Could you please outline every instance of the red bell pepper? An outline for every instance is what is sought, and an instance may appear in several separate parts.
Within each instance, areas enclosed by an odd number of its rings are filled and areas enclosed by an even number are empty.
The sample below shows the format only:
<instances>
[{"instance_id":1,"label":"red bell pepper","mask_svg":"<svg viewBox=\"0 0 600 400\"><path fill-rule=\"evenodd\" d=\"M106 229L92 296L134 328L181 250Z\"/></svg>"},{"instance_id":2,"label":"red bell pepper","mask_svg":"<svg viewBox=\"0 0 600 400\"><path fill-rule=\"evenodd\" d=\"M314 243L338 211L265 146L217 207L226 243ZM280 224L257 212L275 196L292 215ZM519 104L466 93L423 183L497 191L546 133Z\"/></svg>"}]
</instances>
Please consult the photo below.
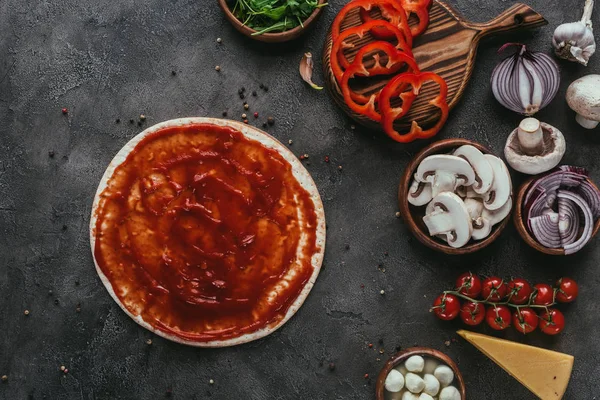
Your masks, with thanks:
<instances>
[{"instance_id":1,"label":"red bell pepper","mask_svg":"<svg viewBox=\"0 0 600 400\"><path fill-rule=\"evenodd\" d=\"M414 59L406 53L396 49L390 42L379 41L370 43L360 49L351 65L347 68L342 77L340 86L346 105L353 111L358 114L363 115L377 122L381 122L382 118L381 114L377 111L375 105L379 97L379 92L369 96L359 95L350 89L349 84L349 80L357 76L366 77L381 75L386 75L397 71L405 65L412 71L419 71L418 67ZM385 66L381 65L379 53L374 54L375 65L368 69L364 64L363 57L375 51L383 51L387 56L388 60ZM365 104L361 104L357 103L356 97L363 97Z\"/></svg>"},{"instance_id":2,"label":"red bell pepper","mask_svg":"<svg viewBox=\"0 0 600 400\"><path fill-rule=\"evenodd\" d=\"M338 83L340 84L344 69L348 68L350 63L343 53L344 49L355 47L352 43L345 42L346 39L354 35L362 38L368 31L372 32L377 28L382 28L392 33L397 42L396 48L405 52L412 56L412 51L406 42L404 33L395 26L384 20L372 20L362 25L344 30L340 34L338 38L332 45L330 61L332 71Z\"/></svg>"},{"instance_id":3,"label":"red bell pepper","mask_svg":"<svg viewBox=\"0 0 600 400\"><path fill-rule=\"evenodd\" d=\"M396 0L399 5L405 10L406 17L409 18L410 14L414 13L417 17L419 21L418 25L409 28L413 37L417 37L425 31L429 23L429 10L432 4L432 0ZM380 39L390 40L394 37L390 31L382 28L377 28L372 31L373 36ZM359 13L362 21L367 22L373 20L369 12L363 8L361 8ZM384 14L391 15L396 10L386 5L381 6L382 17Z\"/></svg>"},{"instance_id":4,"label":"red bell pepper","mask_svg":"<svg viewBox=\"0 0 600 400\"><path fill-rule=\"evenodd\" d=\"M342 24L349 12L356 8L360 8L368 12L375 7L378 7L381 11L384 18L404 32L407 45L412 47L412 37L406 14L398 0L353 0L348 3L342 8L333 21L331 30L332 40L335 43L342 31L341 28Z\"/></svg>"},{"instance_id":5,"label":"red bell pepper","mask_svg":"<svg viewBox=\"0 0 600 400\"><path fill-rule=\"evenodd\" d=\"M436 74L431 72L423 72L421 73L405 73L398 75L389 82L381 91L379 95L379 106L382 118L381 119L382 125L384 130L389 137L398 142L410 142L416 139L430 138L439 132L448 118L449 108L446 100L448 91L447 85L443 78ZM407 133L400 133L395 130L394 125L395 121L407 114L415 99L419 94L423 84L429 81L433 81L439 85L439 94L432 100L429 103L440 109L441 115L437 123L429 129L423 130L416 121L412 121L411 130ZM402 99L402 103L401 107L392 108L391 99L398 96ZM412 87L409 91L404 91L409 85Z\"/></svg>"}]
</instances>

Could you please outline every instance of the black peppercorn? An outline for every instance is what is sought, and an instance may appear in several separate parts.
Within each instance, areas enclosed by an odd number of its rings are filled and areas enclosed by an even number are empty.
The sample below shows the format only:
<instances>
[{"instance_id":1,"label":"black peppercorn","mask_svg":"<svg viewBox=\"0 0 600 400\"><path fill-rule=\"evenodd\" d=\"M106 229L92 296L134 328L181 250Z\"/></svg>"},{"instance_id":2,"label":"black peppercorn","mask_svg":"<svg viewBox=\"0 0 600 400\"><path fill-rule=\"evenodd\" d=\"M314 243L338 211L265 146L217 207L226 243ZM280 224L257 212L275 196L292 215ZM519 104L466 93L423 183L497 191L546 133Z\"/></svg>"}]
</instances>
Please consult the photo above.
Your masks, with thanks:
<instances>
[{"instance_id":1,"label":"black peppercorn","mask_svg":"<svg viewBox=\"0 0 600 400\"><path fill-rule=\"evenodd\" d=\"M130 119L129 122L131 124L133 124L135 122L134 119Z\"/></svg>"},{"instance_id":2,"label":"black peppercorn","mask_svg":"<svg viewBox=\"0 0 600 400\"><path fill-rule=\"evenodd\" d=\"M57 299L55 299L54 302L57 306L59 304L59 300Z\"/></svg>"},{"instance_id":3,"label":"black peppercorn","mask_svg":"<svg viewBox=\"0 0 600 400\"><path fill-rule=\"evenodd\" d=\"M256 97L257 96L257 92L255 91L253 91L252 94L252 96Z\"/></svg>"},{"instance_id":4,"label":"black peppercorn","mask_svg":"<svg viewBox=\"0 0 600 400\"><path fill-rule=\"evenodd\" d=\"M269 117L268 116L267 121L269 125L274 125L275 121L273 117Z\"/></svg>"},{"instance_id":5,"label":"black peppercorn","mask_svg":"<svg viewBox=\"0 0 600 400\"><path fill-rule=\"evenodd\" d=\"M176 71L174 70L172 70L171 73L172 76L175 76L176 75Z\"/></svg>"},{"instance_id":6,"label":"black peppercorn","mask_svg":"<svg viewBox=\"0 0 600 400\"><path fill-rule=\"evenodd\" d=\"M115 121L115 123L119 124L121 121L118 117Z\"/></svg>"},{"instance_id":7,"label":"black peppercorn","mask_svg":"<svg viewBox=\"0 0 600 400\"><path fill-rule=\"evenodd\" d=\"M332 361L330 364L329 362L329 370L332 371L335 369L335 365Z\"/></svg>"},{"instance_id":8,"label":"black peppercorn","mask_svg":"<svg viewBox=\"0 0 600 400\"><path fill-rule=\"evenodd\" d=\"M53 151L49 151L48 154L50 158L53 158L55 156L55 152Z\"/></svg>"},{"instance_id":9,"label":"black peppercorn","mask_svg":"<svg viewBox=\"0 0 600 400\"><path fill-rule=\"evenodd\" d=\"M264 89L265 85L264 87L264 84L261 83L259 86L260 89Z\"/></svg>"},{"instance_id":10,"label":"black peppercorn","mask_svg":"<svg viewBox=\"0 0 600 400\"><path fill-rule=\"evenodd\" d=\"M223 117L226 117L227 115L227 111L226 110L222 112Z\"/></svg>"}]
</instances>

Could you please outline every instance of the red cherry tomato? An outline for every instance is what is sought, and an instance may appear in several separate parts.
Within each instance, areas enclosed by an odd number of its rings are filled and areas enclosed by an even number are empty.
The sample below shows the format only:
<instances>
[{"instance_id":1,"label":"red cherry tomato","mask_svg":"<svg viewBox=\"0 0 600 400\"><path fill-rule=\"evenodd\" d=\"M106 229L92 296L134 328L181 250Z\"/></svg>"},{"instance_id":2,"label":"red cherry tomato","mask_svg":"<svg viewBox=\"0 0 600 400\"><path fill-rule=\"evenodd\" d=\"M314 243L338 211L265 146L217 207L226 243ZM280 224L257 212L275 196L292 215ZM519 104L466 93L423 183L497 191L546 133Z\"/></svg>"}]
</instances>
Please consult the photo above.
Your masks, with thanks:
<instances>
[{"instance_id":1,"label":"red cherry tomato","mask_svg":"<svg viewBox=\"0 0 600 400\"><path fill-rule=\"evenodd\" d=\"M462 321L466 324L471 326L475 326L480 324L484 321L486 311L484 305L480 303L470 302L465 302L461 308L460 313L460 317Z\"/></svg>"},{"instance_id":2,"label":"red cherry tomato","mask_svg":"<svg viewBox=\"0 0 600 400\"><path fill-rule=\"evenodd\" d=\"M507 306L501 305L496 305L488 308L486 314L486 321L491 328L497 330L503 330L507 328L511 325L511 313Z\"/></svg>"},{"instance_id":3,"label":"red cherry tomato","mask_svg":"<svg viewBox=\"0 0 600 400\"><path fill-rule=\"evenodd\" d=\"M549 305L553 303L554 295L554 291L550 285L546 284L535 284L534 287L532 299L533 300L533 304L538 305Z\"/></svg>"},{"instance_id":4,"label":"red cherry tomato","mask_svg":"<svg viewBox=\"0 0 600 400\"><path fill-rule=\"evenodd\" d=\"M556 309L549 309L548 311L544 311L540 316L540 320L539 325L542 332L549 335L555 335L559 333L564 329L565 323L564 315L560 311Z\"/></svg>"},{"instance_id":5,"label":"red cherry tomato","mask_svg":"<svg viewBox=\"0 0 600 400\"><path fill-rule=\"evenodd\" d=\"M460 303L459 299L455 296L450 294L442 294L435 299L432 310L439 319L448 321L455 319L458 315L460 311Z\"/></svg>"},{"instance_id":6,"label":"red cherry tomato","mask_svg":"<svg viewBox=\"0 0 600 400\"><path fill-rule=\"evenodd\" d=\"M519 309L513 313L512 322L516 330L524 334L530 333L536 329L538 325L538 316L535 311L531 308L526 307Z\"/></svg>"},{"instance_id":7,"label":"red cherry tomato","mask_svg":"<svg viewBox=\"0 0 600 400\"><path fill-rule=\"evenodd\" d=\"M523 279L517 278L509 282L507 292L508 290L508 297L510 302L514 304L523 304L527 303L532 292L531 285L527 281Z\"/></svg>"},{"instance_id":8,"label":"red cherry tomato","mask_svg":"<svg viewBox=\"0 0 600 400\"><path fill-rule=\"evenodd\" d=\"M481 291L481 281L479 277L469 272L468 272L459 276L456 282L456 290L460 293L474 299L478 297Z\"/></svg>"},{"instance_id":9,"label":"red cherry tomato","mask_svg":"<svg viewBox=\"0 0 600 400\"><path fill-rule=\"evenodd\" d=\"M574 301L578 295L578 286L576 282L571 278L563 277L557 281L556 286L558 290L556 296L556 300L562 303L566 303Z\"/></svg>"},{"instance_id":10,"label":"red cherry tomato","mask_svg":"<svg viewBox=\"0 0 600 400\"><path fill-rule=\"evenodd\" d=\"M505 282L501 278L497 277L489 277L483 281L482 286L481 294L482 298L489 301L496 302L502 300L506 296L507 292L507 286Z\"/></svg>"}]
</instances>

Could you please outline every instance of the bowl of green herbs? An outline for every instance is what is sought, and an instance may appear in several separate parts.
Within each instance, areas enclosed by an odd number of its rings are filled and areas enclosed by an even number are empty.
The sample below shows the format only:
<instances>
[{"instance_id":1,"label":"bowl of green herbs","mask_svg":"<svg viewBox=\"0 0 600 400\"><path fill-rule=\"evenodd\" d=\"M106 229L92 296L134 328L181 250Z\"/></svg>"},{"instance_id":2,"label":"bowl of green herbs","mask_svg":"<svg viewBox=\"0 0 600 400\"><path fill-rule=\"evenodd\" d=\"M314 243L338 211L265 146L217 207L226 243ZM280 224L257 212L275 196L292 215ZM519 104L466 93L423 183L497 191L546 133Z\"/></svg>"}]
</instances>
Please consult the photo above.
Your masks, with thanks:
<instances>
[{"instance_id":1,"label":"bowl of green herbs","mask_svg":"<svg viewBox=\"0 0 600 400\"><path fill-rule=\"evenodd\" d=\"M303 34L306 30L317 18L327 4L325 0L218 0L227 18L239 32L254 39L265 42L285 42L296 38Z\"/></svg>"}]
</instances>

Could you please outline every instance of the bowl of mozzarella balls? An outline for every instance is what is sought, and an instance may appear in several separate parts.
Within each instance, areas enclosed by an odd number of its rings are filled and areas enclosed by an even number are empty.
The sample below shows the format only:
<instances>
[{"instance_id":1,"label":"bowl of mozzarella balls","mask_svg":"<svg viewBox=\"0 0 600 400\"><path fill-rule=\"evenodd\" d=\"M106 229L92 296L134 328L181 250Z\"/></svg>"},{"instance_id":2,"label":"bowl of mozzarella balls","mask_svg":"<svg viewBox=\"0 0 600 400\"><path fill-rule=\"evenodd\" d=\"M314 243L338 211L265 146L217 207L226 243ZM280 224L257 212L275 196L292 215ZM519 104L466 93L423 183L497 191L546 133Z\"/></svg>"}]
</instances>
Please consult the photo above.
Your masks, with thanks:
<instances>
[{"instance_id":1,"label":"bowl of mozzarella balls","mask_svg":"<svg viewBox=\"0 0 600 400\"><path fill-rule=\"evenodd\" d=\"M466 399L464 380L456 364L445 354L435 349L416 347L399 352L388 360L378 376L376 387L377 400L462 400Z\"/></svg>"}]
</instances>

